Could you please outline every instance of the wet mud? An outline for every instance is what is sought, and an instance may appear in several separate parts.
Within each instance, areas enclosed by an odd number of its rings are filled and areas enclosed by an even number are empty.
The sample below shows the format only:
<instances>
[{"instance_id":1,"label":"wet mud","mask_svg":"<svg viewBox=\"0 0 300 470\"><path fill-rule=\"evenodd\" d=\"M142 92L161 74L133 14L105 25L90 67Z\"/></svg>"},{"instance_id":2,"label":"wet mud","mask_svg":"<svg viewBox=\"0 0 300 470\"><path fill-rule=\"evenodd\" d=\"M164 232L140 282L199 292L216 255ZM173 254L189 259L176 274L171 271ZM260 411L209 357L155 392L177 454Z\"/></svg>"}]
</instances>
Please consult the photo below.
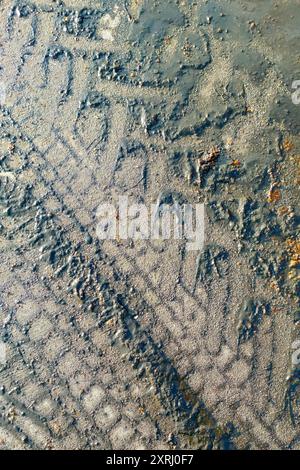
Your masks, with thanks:
<instances>
[{"instance_id":1,"label":"wet mud","mask_svg":"<svg viewBox=\"0 0 300 470\"><path fill-rule=\"evenodd\" d=\"M295 343L300 339L299 140L300 106L293 101L293 82L300 80L299 57L299 5L295 0L279 2L142 0L98 2L85 0L76 2L1 2L0 80L7 92L0 111L0 186L1 294L0 303L1 339L8 353L0 369L0 448L194 449L299 449L299 422L300 366L295 358ZM114 203L121 194L138 203L206 203L205 246L201 253L188 253L185 241L99 241L96 232L96 210L100 203Z\"/></svg>"}]
</instances>

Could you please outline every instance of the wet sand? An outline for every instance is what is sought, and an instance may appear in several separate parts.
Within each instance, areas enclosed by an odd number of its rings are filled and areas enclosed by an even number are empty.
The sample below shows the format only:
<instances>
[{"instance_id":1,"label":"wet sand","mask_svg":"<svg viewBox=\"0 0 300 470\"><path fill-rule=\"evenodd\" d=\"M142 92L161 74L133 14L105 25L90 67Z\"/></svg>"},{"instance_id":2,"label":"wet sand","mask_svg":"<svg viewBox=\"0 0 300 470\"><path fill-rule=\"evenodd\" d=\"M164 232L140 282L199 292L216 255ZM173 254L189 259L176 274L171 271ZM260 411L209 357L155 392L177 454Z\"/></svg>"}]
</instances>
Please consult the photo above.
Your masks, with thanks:
<instances>
[{"instance_id":1,"label":"wet sand","mask_svg":"<svg viewBox=\"0 0 300 470\"><path fill-rule=\"evenodd\" d=\"M299 45L300 1L206 1L144 0L118 1L15 2L3 0L0 4L1 65L0 190L1 297L0 302L1 341L6 356L0 365L0 448L67 449L299 449L299 373L296 340L300 340L299 269L299 146L300 107L295 81L300 80ZM205 204L205 248L200 252L187 251L186 240L98 240L96 230L98 205L108 203L117 204L120 195L148 207L154 203Z\"/></svg>"}]
</instances>

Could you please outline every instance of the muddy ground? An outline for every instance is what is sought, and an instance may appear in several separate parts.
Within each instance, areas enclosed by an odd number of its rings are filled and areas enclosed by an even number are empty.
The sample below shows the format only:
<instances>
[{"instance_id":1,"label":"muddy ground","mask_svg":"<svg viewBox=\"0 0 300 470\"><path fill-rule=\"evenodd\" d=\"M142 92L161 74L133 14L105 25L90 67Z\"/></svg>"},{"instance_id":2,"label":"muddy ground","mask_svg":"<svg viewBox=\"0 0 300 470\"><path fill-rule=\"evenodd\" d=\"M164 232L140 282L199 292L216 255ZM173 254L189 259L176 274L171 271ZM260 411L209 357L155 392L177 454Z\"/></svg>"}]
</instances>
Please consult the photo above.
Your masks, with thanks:
<instances>
[{"instance_id":1,"label":"muddy ground","mask_svg":"<svg viewBox=\"0 0 300 470\"><path fill-rule=\"evenodd\" d=\"M0 368L0 448L9 449L286 449L300 449L299 266L300 98L294 82L300 79L299 34L300 0L263 1L83 0L18 2L2 0L0 4L0 241L1 245L0 282L1 361ZM154 204L172 203L205 203L205 246L201 252L187 250L186 240L99 240L96 234L98 205L118 202L119 195L126 195L132 203Z\"/></svg>"}]
</instances>

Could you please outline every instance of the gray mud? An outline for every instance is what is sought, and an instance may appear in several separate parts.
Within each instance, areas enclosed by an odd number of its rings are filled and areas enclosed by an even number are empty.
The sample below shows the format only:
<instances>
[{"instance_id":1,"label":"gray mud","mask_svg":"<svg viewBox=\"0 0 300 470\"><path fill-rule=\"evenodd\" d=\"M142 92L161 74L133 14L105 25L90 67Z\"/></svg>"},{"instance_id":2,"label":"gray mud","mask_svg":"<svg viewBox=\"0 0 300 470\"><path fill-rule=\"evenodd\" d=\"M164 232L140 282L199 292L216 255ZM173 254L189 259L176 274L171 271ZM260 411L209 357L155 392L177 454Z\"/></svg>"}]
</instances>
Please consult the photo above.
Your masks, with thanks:
<instances>
[{"instance_id":1,"label":"gray mud","mask_svg":"<svg viewBox=\"0 0 300 470\"><path fill-rule=\"evenodd\" d=\"M299 238L300 106L293 103L293 82L300 79L299 50L300 0L228 1L157 0L103 1L88 0L31 2L0 1L0 89L5 91L0 110L0 197L1 289L0 302L1 346L7 354L0 364L0 449L300 449L300 367L295 357L295 343L300 340L300 242ZM96 234L96 210L100 203L116 203L124 193L133 203L206 203L206 245L201 253L188 252L185 241L99 241Z\"/></svg>"}]
</instances>

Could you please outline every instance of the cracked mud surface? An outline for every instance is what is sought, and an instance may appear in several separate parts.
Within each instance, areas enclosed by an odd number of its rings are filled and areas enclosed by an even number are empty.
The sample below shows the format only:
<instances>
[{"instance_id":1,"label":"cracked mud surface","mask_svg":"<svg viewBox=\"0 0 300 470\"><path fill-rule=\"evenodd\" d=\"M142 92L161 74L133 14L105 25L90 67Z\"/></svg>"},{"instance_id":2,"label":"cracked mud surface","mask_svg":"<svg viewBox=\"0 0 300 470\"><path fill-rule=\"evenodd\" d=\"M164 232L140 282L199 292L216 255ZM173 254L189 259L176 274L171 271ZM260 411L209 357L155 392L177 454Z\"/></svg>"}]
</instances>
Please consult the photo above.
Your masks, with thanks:
<instances>
[{"instance_id":1,"label":"cracked mud surface","mask_svg":"<svg viewBox=\"0 0 300 470\"><path fill-rule=\"evenodd\" d=\"M0 80L7 94L0 110L0 279L1 285L0 306L1 340L6 349L6 363L0 366L0 449L228 449L300 449L300 368L292 362L295 341L300 340L299 269L300 244L299 233L300 107L292 103L291 83L299 78L299 1L197 1L153 0L109 1L85 0L18 2L0 1ZM206 244L202 253L187 251L184 241L98 241L96 234L96 210L100 203L116 202L124 193L133 202L148 204L168 198L206 205Z\"/></svg>"}]
</instances>

